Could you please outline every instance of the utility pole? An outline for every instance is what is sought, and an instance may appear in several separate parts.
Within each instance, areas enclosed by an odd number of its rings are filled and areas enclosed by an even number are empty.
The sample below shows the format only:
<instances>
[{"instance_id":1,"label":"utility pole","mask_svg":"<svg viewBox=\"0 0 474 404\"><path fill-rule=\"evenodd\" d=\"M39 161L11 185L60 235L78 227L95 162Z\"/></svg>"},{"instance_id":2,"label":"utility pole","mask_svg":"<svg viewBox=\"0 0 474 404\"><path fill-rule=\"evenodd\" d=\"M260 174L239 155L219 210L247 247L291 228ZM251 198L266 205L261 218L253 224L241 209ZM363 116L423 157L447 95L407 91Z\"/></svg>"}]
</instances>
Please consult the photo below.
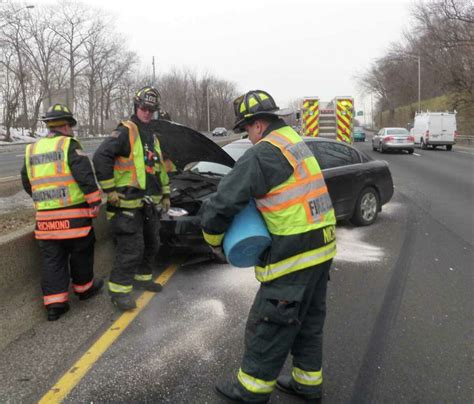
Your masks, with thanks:
<instances>
[{"instance_id":1,"label":"utility pole","mask_svg":"<svg viewBox=\"0 0 474 404\"><path fill-rule=\"evenodd\" d=\"M206 88L206 92L207 108L207 116L208 132L210 132L210 116L209 99L209 83Z\"/></svg>"},{"instance_id":2,"label":"utility pole","mask_svg":"<svg viewBox=\"0 0 474 404\"><path fill-rule=\"evenodd\" d=\"M418 112L421 113L421 59L419 55L417 56L418 62Z\"/></svg>"},{"instance_id":3,"label":"utility pole","mask_svg":"<svg viewBox=\"0 0 474 404\"><path fill-rule=\"evenodd\" d=\"M370 97L371 101L371 129L374 129L374 125L373 112L373 96L371 92L371 99Z\"/></svg>"},{"instance_id":4,"label":"utility pole","mask_svg":"<svg viewBox=\"0 0 474 404\"><path fill-rule=\"evenodd\" d=\"M155 86L155 58L156 57L152 56L152 86Z\"/></svg>"}]
</instances>

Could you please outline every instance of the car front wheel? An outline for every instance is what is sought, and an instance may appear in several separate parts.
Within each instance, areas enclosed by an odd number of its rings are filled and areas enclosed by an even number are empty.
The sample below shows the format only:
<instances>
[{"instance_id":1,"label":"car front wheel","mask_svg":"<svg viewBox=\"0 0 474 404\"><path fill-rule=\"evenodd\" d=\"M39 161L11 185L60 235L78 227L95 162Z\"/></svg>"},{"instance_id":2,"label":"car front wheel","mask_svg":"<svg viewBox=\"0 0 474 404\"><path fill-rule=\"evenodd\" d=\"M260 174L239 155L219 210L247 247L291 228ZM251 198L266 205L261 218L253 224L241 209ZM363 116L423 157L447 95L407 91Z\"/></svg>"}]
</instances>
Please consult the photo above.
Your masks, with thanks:
<instances>
[{"instance_id":1,"label":"car front wheel","mask_svg":"<svg viewBox=\"0 0 474 404\"><path fill-rule=\"evenodd\" d=\"M379 197L377 192L374 188L370 187L364 189L359 196L356 203L355 209L351 222L356 225L361 226L366 226L374 223L377 217L380 208L380 204Z\"/></svg>"}]
</instances>

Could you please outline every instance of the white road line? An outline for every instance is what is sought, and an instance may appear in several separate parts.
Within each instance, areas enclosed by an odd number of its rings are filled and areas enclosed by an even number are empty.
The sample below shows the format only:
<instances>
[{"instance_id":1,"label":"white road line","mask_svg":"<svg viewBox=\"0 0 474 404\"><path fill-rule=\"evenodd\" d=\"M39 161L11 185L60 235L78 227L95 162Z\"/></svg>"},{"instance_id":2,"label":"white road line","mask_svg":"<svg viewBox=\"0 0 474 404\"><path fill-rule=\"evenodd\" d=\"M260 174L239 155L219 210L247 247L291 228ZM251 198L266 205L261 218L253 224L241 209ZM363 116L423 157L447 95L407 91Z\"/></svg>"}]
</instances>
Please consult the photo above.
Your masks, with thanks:
<instances>
[{"instance_id":1,"label":"white road line","mask_svg":"<svg viewBox=\"0 0 474 404\"><path fill-rule=\"evenodd\" d=\"M462 153L472 155L474 155L474 153L472 152L465 151L455 150L456 153Z\"/></svg>"},{"instance_id":2,"label":"white road line","mask_svg":"<svg viewBox=\"0 0 474 404\"><path fill-rule=\"evenodd\" d=\"M2 182L6 182L18 179L20 178L20 175L15 175L17 176L1 177L0 179L0 183Z\"/></svg>"},{"instance_id":3,"label":"white road line","mask_svg":"<svg viewBox=\"0 0 474 404\"><path fill-rule=\"evenodd\" d=\"M414 156L421 157L421 155L416 153L413 153Z\"/></svg>"},{"instance_id":4,"label":"white road line","mask_svg":"<svg viewBox=\"0 0 474 404\"><path fill-rule=\"evenodd\" d=\"M15 155L15 157L23 157L26 155L24 153L22 154Z\"/></svg>"}]
</instances>

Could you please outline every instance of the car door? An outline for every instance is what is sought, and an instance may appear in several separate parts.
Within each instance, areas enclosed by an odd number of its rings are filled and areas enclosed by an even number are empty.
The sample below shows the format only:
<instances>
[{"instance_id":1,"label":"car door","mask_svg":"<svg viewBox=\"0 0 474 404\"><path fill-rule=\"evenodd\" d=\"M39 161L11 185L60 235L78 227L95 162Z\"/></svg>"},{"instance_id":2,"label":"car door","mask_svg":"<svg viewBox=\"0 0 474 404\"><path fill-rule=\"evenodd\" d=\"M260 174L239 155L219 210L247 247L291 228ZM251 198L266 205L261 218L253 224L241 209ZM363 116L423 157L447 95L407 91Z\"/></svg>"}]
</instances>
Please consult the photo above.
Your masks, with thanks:
<instances>
[{"instance_id":1,"label":"car door","mask_svg":"<svg viewBox=\"0 0 474 404\"><path fill-rule=\"evenodd\" d=\"M358 177L359 170L353 165L361 163L360 156L356 150L342 143L319 141L308 141L307 143L317 160L322 170L335 211L338 219L347 218L351 217L357 196L357 184L361 181Z\"/></svg>"}]
</instances>

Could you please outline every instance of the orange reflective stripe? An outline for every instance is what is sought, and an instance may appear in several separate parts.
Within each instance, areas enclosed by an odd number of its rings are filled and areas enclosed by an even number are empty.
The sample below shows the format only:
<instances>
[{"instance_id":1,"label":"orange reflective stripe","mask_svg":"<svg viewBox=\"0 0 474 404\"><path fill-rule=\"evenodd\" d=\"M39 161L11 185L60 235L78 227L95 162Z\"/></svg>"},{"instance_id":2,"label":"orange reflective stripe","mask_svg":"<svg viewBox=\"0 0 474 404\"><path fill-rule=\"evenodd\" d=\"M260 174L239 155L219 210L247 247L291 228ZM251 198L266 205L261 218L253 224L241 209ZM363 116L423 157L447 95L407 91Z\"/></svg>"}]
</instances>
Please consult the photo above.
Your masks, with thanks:
<instances>
[{"instance_id":1,"label":"orange reflective stripe","mask_svg":"<svg viewBox=\"0 0 474 404\"><path fill-rule=\"evenodd\" d=\"M83 293L90 289L91 288L93 284L93 280L91 280L91 281L83 285L78 285L72 284L72 289L73 287L74 292L79 293Z\"/></svg>"},{"instance_id":2,"label":"orange reflective stripe","mask_svg":"<svg viewBox=\"0 0 474 404\"><path fill-rule=\"evenodd\" d=\"M264 197L256 199L257 207L264 209L269 208L293 201L295 203L299 202L315 192L315 191L326 187L325 183L322 177L317 180L318 176L314 176L309 179L302 180L296 183L291 184L266 195Z\"/></svg>"},{"instance_id":3,"label":"orange reflective stripe","mask_svg":"<svg viewBox=\"0 0 474 404\"><path fill-rule=\"evenodd\" d=\"M315 198L327 193L327 189L325 186L314 190L307 194L302 195L281 203L268 206L259 206L257 203L258 209L262 212L268 212L277 211L283 209L288 208L297 204L305 202L308 199Z\"/></svg>"},{"instance_id":4,"label":"orange reflective stripe","mask_svg":"<svg viewBox=\"0 0 474 404\"><path fill-rule=\"evenodd\" d=\"M63 303L68 301L68 292L65 292L61 293L52 295L48 295L43 297L44 301L44 305L47 305L57 303Z\"/></svg>"},{"instance_id":5,"label":"orange reflective stripe","mask_svg":"<svg viewBox=\"0 0 474 404\"><path fill-rule=\"evenodd\" d=\"M62 209L47 211L36 211L36 220L43 220L41 221L50 220L67 219L78 218L91 217L90 208L81 208L77 209Z\"/></svg>"},{"instance_id":6,"label":"orange reflective stripe","mask_svg":"<svg viewBox=\"0 0 474 404\"><path fill-rule=\"evenodd\" d=\"M45 231L35 230L35 239L41 239L56 240L77 238L84 237L88 235L91 229L91 226L85 226L87 227L76 228L63 230L51 231Z\"/></svg>"},{"instance_id":7,"label":"orange reflective stripe","mask_svg":"<svg viewBox=\"0 0 474 404\"><path fill-rule=\"evenodd\" d=\"M88 204L91 204L98 201L102 201L101 200L100 190L99 192L98 190L91 193L84 195L86 200Z\"/></svg>"},{"instance_id":8,"label":"orange reflective stripe","mask_svg":"<svg viewBox=\"0 0 474 404\"><path fill-rule=\"evenodd\" d=\"M268 141L278 147L285 156L289 161L295 171L295 178L298 180L308 177L310 174L310 172L305 161L306 156L300 159L300 160L288 149L299 144L300 143L293 143L288 141L285 136L275 131L268 136L266 141ZM306 157L313 157L312 153L311 156Z\"/></svg>"}]
</instances>

